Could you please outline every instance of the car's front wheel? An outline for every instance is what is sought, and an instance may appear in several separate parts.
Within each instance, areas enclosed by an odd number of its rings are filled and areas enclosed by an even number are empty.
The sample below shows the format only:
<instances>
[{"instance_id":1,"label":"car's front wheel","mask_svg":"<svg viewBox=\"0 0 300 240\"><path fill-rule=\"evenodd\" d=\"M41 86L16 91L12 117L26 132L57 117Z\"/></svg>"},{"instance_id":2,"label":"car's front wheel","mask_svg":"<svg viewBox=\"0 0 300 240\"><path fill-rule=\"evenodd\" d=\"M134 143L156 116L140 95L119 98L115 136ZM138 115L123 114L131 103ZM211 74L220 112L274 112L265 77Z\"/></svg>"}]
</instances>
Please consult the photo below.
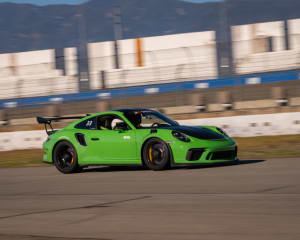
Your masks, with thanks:
<instances>
[{"instance_id":1,"label":"car's front wheel","mask_svg":"<svg viewBox=\"0 0 300 240\"><path fill-rule=\"evenodd\" d=\"M61 172L65 174L73 173L78 171L79 169L78 163L78 159L76 151L72 144L66 141L62 141L57 144L53 152L53 162L57 169Z\"/></svg>"},{"instance_id":2,"label":"car's front wheel","mask_svg":"<svg viewBox=\"0 0 300 240\"><path fill-rule=\"evenodd\" d=\"M143 148L143 160L146 166L152 170L162 170L168 168L170 165L170 154L169 149L166 143L162 140L158 138L152 138L146 142Z\"/></svg>"}]
</instances>

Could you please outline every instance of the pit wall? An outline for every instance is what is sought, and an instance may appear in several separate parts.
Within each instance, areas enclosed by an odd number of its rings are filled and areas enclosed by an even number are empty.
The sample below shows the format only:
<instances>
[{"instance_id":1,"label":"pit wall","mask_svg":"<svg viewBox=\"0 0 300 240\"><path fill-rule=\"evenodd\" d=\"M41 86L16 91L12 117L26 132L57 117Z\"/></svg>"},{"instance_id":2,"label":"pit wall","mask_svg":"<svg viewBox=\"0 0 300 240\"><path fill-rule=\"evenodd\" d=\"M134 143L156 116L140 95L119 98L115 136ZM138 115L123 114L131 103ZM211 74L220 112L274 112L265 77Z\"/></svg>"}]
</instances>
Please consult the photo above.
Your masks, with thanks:
<instances>
[{"instance_id":1,"label":"pit wall","mask_svg":"<svg viewBox=\"0 0 300 240\"><path fill-rule=\"evenodd\" d=\"M230 136L237 137L247 137L260 136L277 135L296 134L300 134L300 112L295 112L293 113L263 114L261 115L236 116L232 117L208 118L199 119L181 120L177 121L181 124L184 125L198 126L203 125L218 126L227 132ZM19 131L17 132L8 132L0 133L0 151L6 151L26 149L39 149L42 147L42 143L47 137L45 131Z\"/></svg>"}]
</instances>

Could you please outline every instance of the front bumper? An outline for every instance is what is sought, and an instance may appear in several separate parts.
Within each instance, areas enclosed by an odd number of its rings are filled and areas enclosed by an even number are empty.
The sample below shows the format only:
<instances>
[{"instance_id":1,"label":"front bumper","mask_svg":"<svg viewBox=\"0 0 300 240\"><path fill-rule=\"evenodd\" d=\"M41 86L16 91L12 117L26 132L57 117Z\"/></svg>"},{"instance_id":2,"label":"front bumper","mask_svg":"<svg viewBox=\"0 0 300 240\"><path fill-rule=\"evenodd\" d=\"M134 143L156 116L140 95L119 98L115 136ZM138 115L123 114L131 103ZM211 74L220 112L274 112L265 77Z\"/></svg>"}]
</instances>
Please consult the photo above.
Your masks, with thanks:
<instances>
[{"instance_id":1,"label":"front bumper","mask_svg":"<svg viewBox=\"0 0 300 240\"><path fill-rule=\"evenodd\" d=\"M221 160L222 161L226 160L231 161L233 161L237 159L237 147L236 145L233 149L232 145L231 147L212 150L206 149L205 148L189 149L186 155L186 160L189 161L196 161L200 160L213 161L213 162Z\"/></svg>"},{"instance_id":2,"label":"front bumper","mask_svg":"<svg viewBox=\"0 0 300 240\"><path fill-rule=\"evenodd\" d=\"M238 160L237 156L238 150L236 143L232 139L228 139L221 141L196 141L189 143L184 143L176 144L174 143L170 145L173 155L173 164L211 164L216 163L229 162Z\"/></svg>"}]
</instances>

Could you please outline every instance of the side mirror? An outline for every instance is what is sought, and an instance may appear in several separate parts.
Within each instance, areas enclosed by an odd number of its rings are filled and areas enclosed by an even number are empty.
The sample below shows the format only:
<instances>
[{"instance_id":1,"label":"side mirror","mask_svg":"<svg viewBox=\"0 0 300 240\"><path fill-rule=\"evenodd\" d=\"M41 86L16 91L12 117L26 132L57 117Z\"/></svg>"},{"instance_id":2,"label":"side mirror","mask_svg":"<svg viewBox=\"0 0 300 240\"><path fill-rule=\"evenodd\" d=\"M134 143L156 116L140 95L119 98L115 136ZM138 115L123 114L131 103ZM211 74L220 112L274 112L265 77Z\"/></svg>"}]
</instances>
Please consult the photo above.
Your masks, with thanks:
<instances>
[{"instance_id":1,"label":"side mirror","mask_svg":"<svg viewBox=\"0 0 300 240\"><path fill-rule=\"evenodd\" d=\"M124 130L122 131L128 130L128 125L124 122L119 122L115 124L117 125L113 128L116 130Z\"/></svg>"}]
</instances>

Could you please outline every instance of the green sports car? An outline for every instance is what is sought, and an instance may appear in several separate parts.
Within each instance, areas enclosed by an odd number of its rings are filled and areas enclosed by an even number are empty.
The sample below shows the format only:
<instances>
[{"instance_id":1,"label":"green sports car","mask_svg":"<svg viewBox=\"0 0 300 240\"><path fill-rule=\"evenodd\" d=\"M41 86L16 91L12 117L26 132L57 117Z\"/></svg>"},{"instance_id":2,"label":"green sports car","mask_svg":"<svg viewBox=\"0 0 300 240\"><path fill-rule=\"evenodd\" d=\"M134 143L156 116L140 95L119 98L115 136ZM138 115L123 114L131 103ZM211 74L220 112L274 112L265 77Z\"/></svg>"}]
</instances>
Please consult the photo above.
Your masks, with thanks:
<instances>
[{"instance_id":1,"label":"green sports car","mask_svg":"<svg viewBox=\"0 0 300 240\"><path fill-rule=\"evenodd\" d=\"M189 126L182 126L157 111L146 109L120 109L118 110L108 111L82 117L70 117L48 118L37 117L38 122L44 124L48 135L47 139L43 144L43 149L45 153L43 157L43 161L49 163L53 163L60 172L65 173L73 173L85 167L93 165L143 165L153 170L162 170L174 165L182 165L205 164L228 162L237 160L237 144L224 131L219 128L210 126L193 127ZM53 121L58 121L63 119L79 119L64 128L60 130L53 130L51 123ZM50 131L47 126L51 127Z\"/></svg>"}]
</instances>

